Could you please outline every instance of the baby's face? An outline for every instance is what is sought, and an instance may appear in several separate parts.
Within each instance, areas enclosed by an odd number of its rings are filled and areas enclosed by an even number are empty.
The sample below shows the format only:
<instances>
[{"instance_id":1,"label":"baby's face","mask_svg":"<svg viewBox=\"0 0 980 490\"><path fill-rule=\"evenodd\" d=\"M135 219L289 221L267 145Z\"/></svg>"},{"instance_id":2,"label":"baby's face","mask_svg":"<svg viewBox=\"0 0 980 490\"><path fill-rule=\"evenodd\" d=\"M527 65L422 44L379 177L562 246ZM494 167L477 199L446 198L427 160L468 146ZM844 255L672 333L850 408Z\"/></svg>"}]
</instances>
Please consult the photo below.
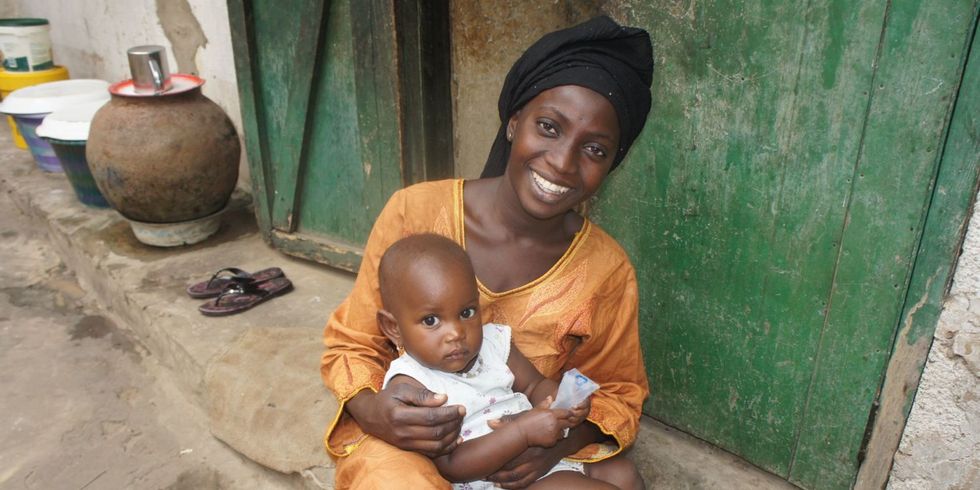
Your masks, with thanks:
<instances>
[{"instance_id":1,"label":"baby's face","mask_svg":"<svg viewBox=\"0 0 980 490\"><path fill-rule=\"evenodd\" d=\"M479 295L472 270L459 263L437 263L426 260L406 268L409 277L399 283L405 286L402 291L398 291L395 307L389 310L395 318L402 338L402 347L415 359L427 367L447 372L466 372L473 366L482 345L482 325L479 307Z\"/></svg>"}]
</instances>

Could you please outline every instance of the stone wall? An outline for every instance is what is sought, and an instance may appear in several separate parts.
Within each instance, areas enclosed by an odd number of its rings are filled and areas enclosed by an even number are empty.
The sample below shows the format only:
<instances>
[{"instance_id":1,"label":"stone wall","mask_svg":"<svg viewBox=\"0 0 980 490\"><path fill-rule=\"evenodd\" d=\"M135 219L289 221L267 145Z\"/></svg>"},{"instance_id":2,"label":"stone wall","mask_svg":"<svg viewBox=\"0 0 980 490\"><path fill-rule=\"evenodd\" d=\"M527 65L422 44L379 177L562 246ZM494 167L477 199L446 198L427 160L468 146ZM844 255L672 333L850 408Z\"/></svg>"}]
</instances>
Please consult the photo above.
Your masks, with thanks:
<instances>
[{"instance_id":1,"label":"stone wall","mask_svg":"<svg viewBox=\"0 0 980 490\"><path fill-rule=\"evenodd\" d=\"M888 486L891 490L954 489L980 489L980 213L973 213L954 278L954 283L945 303L935 334L935 338L893 466Z\"/></svg>"}]
</instances>

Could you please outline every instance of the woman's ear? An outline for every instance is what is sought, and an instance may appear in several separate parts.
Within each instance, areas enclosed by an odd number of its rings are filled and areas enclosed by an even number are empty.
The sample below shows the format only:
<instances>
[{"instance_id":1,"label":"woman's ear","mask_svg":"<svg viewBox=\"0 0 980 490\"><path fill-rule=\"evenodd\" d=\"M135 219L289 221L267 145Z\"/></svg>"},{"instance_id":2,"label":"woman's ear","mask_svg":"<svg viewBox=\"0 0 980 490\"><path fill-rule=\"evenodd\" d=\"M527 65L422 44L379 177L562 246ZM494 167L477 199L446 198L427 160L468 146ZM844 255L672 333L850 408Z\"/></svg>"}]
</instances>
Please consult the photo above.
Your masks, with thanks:
<instances>
[{"instance_id":1,"label":"woman's ear","mask_svg":"<svg viewBox=\"0 0 980 490\"><path fill-rule=\"evenodd\" d=\"M508 121L506 132L506 137L508 142L512 142L516 133L519 110L512 115Z\"/></svg>"},{"instance_id":2,"label":"woman's ear","mask_svg":"<svg viewBox=\"0 0 980 490\"><path fill-rule=\"evenodd\" d=\"M377 320L379 328L384 335L397 347L401 348L401 338L398 326L394 316L389 311L380 308L377 313Z\"/></svg>"}]
</instances>

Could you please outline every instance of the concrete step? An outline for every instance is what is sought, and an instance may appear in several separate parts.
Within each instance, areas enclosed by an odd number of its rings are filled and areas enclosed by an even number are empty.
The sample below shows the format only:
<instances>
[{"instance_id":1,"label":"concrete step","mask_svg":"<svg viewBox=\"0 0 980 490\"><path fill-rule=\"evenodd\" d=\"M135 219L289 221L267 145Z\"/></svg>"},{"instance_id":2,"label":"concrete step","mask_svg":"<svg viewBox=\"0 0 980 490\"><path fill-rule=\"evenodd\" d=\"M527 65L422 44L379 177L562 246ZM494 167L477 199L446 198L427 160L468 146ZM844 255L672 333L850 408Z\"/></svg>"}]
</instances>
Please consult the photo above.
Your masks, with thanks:
<instances>
[{"instance_id":1,"label":"concrete step","mask_svg":"<svg viewBox=\"0 0 980 490\"><path fill-rule=\"evenodd\" d=\"M93 293L109 315L135 333L159 363L167 367L192 400L209 413L212 434L248 458L279 472L300 474L306 487L332 488L333 465L322 450L322 433L336 411L336 401L322 385L318 374L322 328L329 314L351 289L354 276L321 265L289 257L269 247L258 233L248 193L236 192L217 235L197 245L168 249L149 247L137 242L125 220L114 211L88 208L78 202L64 175L39 172L28 152L14 148L7 133L0 136L0 190L9 194L17 207L44 229L58 254L75 273L83 287ZM758 469L731 454L644 417L638 444L631 452L650 488L794 488L783 480ZM229 265L252 271L272 266L281 267L294 284L294 291L240 314L222 318L203 317L196 308L203 301L190 299L183 291L187 284L208 278L213 271Z\"/></svg>"}]
</instances>

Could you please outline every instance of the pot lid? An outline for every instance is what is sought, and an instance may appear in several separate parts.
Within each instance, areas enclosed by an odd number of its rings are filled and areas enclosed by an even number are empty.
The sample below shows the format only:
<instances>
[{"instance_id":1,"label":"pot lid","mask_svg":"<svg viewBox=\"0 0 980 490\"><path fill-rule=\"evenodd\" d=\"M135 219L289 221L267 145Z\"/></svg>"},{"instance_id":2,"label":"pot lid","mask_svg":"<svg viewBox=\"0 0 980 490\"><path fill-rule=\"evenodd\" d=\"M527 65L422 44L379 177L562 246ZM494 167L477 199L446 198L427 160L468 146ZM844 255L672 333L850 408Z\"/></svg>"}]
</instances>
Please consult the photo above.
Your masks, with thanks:
<instances>
[{"instance_id":1,"label":"pot lid","mask_svg":"<svg viewBox=\"0 0 980 490\"><path fill-rule=\"evenodd\" d=\"M90 101L81 103L55 111L45 117L36 130L37 136L69 141L87 141L91 122L96 112L107 103L108 99Z\"/></svg>"},{"instance_id":2,"label":"pot lid","mask_svg":"<svg viewBox=\"0 0 980 490\"><path fill-rule=\"evenodd\" d=\"M19 89L12 92L0 103L0 112L15 115L38 114L50 113L69 106L84 102L108 99L110 96L108 91L109 83L103 80L91 79L78 79L49 82Z\"/></svg>"},{"instance_id":3,"label":"pot lid","mask_svg":"<svg viewBox=\"0 0 980 490\"><path fill-rule=\"evenodd\" d=\"M117 95L131 97L160 97L177 94L189 91L195 88L200 87L204 84L204 80L194 75L182 74L173 74L170 76L171 82L171 88L163 92L159 93L148 92L146 93L139 93L135 91L133 80L126 80L115 83L108 89L113 95Z\"/></svg>"}]
</instances>

